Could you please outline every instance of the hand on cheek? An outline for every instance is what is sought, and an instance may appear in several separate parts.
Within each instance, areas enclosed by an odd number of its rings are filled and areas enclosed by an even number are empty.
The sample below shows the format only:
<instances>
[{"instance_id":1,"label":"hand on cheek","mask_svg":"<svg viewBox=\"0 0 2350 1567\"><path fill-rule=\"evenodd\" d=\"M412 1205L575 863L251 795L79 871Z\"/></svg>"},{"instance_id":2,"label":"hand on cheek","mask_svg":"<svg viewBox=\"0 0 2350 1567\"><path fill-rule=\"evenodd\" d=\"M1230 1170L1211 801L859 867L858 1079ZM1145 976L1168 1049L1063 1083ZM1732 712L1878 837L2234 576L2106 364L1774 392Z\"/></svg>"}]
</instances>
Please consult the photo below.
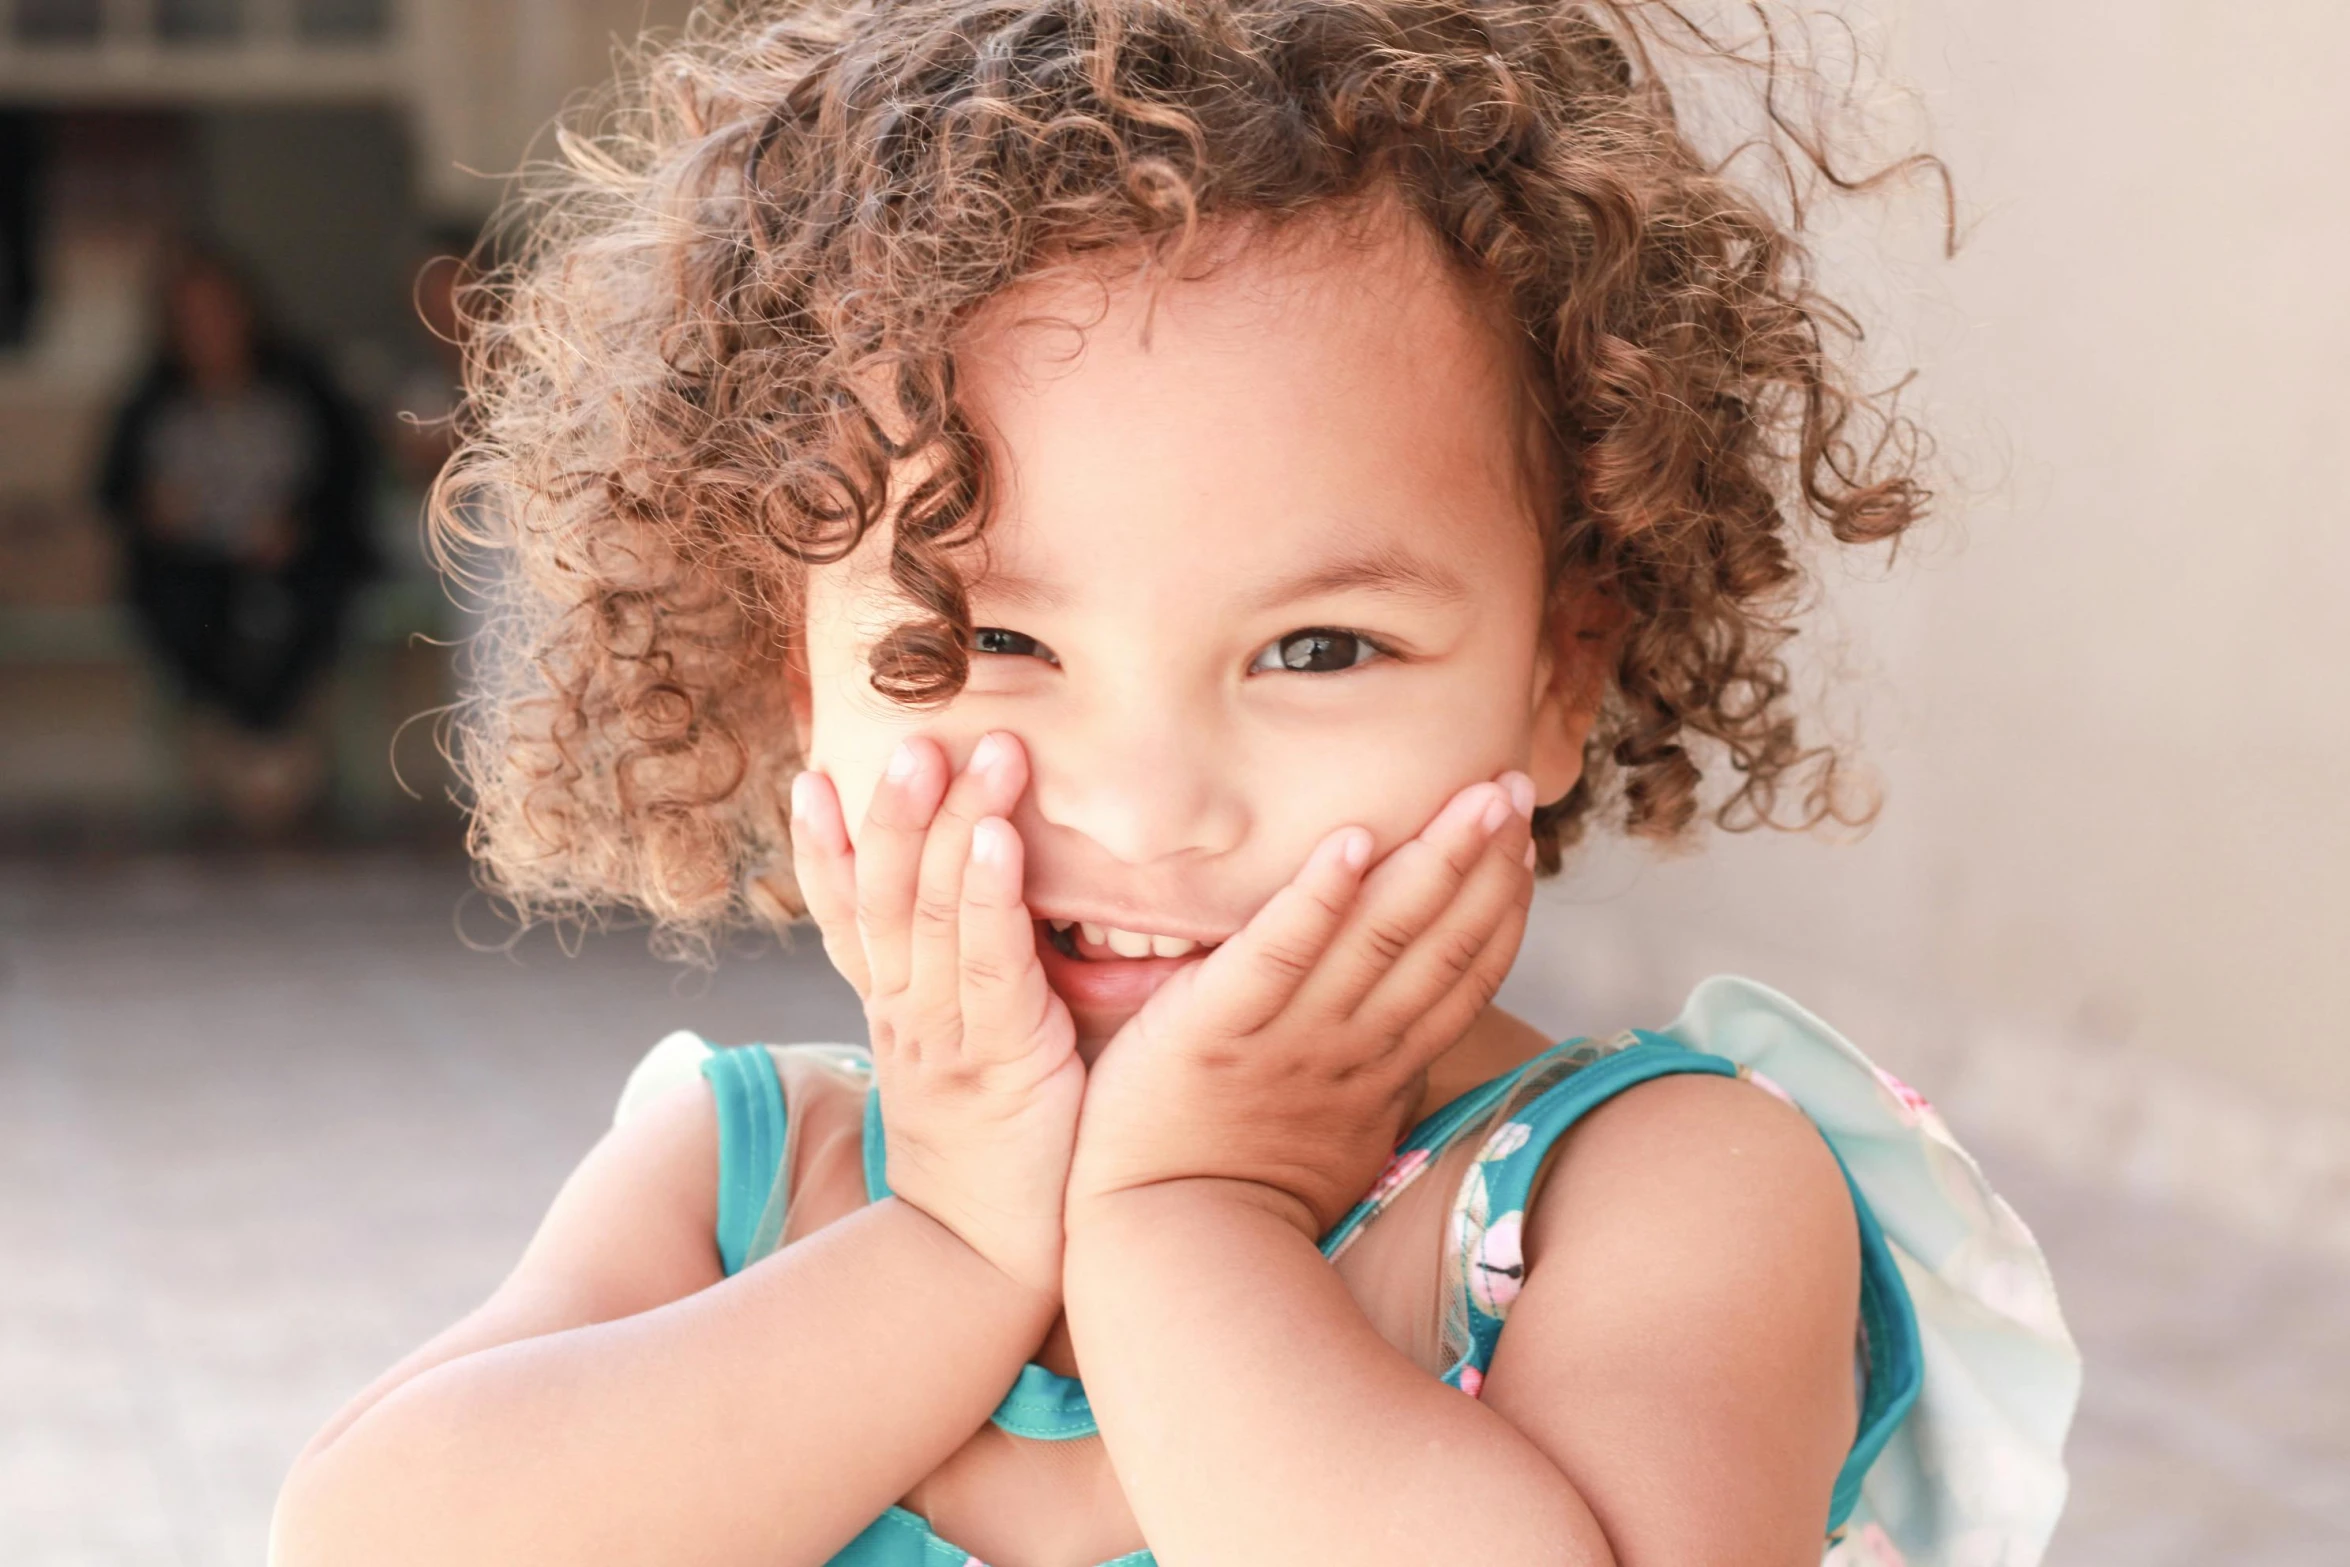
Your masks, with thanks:
<instances>
[{"instance_id":1,"label":"hand on cheek","mask_svg":"<svg viewBox=\"0 0 2350 1567\"><path fill-rule=\"evenodd\" d=\"M901 746L873 795L863 827L852 845L831 780L811 770L794 781L793 846L800 887L832 961L864 998L888 1143L888 1176L895 1195L936 1219L1009 1276L1039 1292L1058 1296L1064 1191L1085 1077L1068 1011L1044 981L1024 896L1021 840L1005 819L1027 784L1026 754L1011 736L989 735L955 777L937 744L918 738Z\"/></svg>"},{"instance_id":2,"label":"hand on cheek","mask_svg":"<svg viewBox=\"0 0 2350 1567\"><path fill-rule=\"evenodd\" d=\"M1528 825L1534 791L1515 773L1461 790L1416 837L1370 868L1370 835L1358 826L1333 832L1237 936L1168 981L1099 1056L1089 1081L1069 1195L1071 1221L1122 1191L1172 1180L1206 1178L1242 1182L1317 1239L1365 1192L1392 1152L1431 1061L1460 1037L1497 991L1517 951L1531 894Z\"/></svg>"}]
</instances>

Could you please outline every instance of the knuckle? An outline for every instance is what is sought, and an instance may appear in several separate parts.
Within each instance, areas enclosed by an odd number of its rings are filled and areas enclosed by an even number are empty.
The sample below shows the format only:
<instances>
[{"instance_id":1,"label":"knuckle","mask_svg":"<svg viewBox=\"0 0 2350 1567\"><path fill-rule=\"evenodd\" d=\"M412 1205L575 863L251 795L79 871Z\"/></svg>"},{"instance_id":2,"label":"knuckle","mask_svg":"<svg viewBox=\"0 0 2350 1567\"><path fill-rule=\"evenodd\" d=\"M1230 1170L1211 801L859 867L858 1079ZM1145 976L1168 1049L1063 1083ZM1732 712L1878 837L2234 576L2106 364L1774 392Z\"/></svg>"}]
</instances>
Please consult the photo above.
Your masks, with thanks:
<instances>
[{"instance_id":1,"label":"knuckle","mask_svg":"<svg viewBox=\"0 0 2350 1567\"><path fill-rule=\"evenodd\" d=\"M918 1023L919 1039L924 1046L952 1050L963 1041L962 1019L959 1010L949 1007L936 1007L926 1011Z\"/></svg>"},{"instance_id":2,"label":"knuckle","mask_svg":"<svg viewBox=\"0 0 2350 1567\"><path fill-rule=\"evenodd\" d=\"M1335 922L1343 918L1347 907L1346 901L1332 896L1329 892L1319 888L1304 888L1303 894L1323 918Z\"/></svg>"},{"instance_id":3,"label":"knuckle","mask_svg":"<svg viewBox=\"0 0 2350 1567\"><path fill-rule=\"evenodd\" d=\"M1393 964L1411 944L1414 934L1408 925L1389 917L1373 919L1365 923L1362 939L1374 958L1383 966Z\"/></svg>"},{"instance_id":4,"label":"knuckle","mask_svg":"<svg viewBox=\"0 0 2350 1567\"><path fill-rule=\"evenodd\" d=\"M1488 855L1490 840L1478 839L1469 842L1448 845L1443 854L1444 864L1453 879L1457 881L1468 877Z\"/></svg>"},{"instance_id":5,"label":"knuckle","mask_svg":"<svg viewBox=\"0 0 2350 1567\"><path fill-rule=\"evenodd\" d=\"M1299 978L1311 971L1316 956L1312 950L1291 942L1272 941L1266 943L1258 954L1259 961L1267 969L1285 979Z\"/></svg>"},{"instance_id":6,"label":"knuckle","mask_svg":"<svg viewBox=\"0 0 2350 1567\"><path fill-rule=\"evenodd\" d=\"M991 913L1018 906L1020 900L1015 896L1006 896L994 888L988 886L979 878L966 881L960 893L962 907Z\"/></svg>"},{"instance_id":7,"label":"knuckle","mask_svg":"<svg viewBox=\"0 0 2350 1567\"><path fill-rule=\"evenodd\" d=\"M999 958L993 955L966 952L963 957L962 967L965 980L974 986L983 989L997 989L1007 987L1013 978L1012 970Z\"/></svg>"},{"instance_id":8,"label":"knuckle","mask_svg":"<svg viewBox=\"0 0 2350 1567\"><path fill-rule=\"evenodd\" d=\"M1470 932L1450 931L1441 933L1434 941L1431 956L1447 982L1456 982L1475 972L1485 944Z\"/></svg>"},{"instance_id":9,"label":"knuckle","mask_svg":"<svg viewBox=\"0 0 2350 1567\"><path fill-rule=\"evenodd\" d=\"M1193 1064L1209 1073L1233 1073L1249 1063L1245 1053L1225 1042L1210 1042L1194 1046L1189 1053Z\"/></svg>"},{"instance_id":10,"label":"knuckle","mask_svg":"<svg viewBox=\"0 0 2350 1567\"><path fill-rule=\"evenodd\" d=\"M1375 1054L1385 1054L1405 1040L1424 1015L1426 1006L1416 999L1381 993L1368 998L1353 1020L1371 1043Z\"/></svg>"},{"instance_id":11,"label":"knuckle","mask_svg":"<svg viewBox=\"0 0 2350 1567\"><path fill-rule=\"evenodd\" d=\"M912 909L916 922L929 927L952 926L959 921L960 903L947 900L934 889L925 889L917 898Z\"/></svg>"}]
</instances>

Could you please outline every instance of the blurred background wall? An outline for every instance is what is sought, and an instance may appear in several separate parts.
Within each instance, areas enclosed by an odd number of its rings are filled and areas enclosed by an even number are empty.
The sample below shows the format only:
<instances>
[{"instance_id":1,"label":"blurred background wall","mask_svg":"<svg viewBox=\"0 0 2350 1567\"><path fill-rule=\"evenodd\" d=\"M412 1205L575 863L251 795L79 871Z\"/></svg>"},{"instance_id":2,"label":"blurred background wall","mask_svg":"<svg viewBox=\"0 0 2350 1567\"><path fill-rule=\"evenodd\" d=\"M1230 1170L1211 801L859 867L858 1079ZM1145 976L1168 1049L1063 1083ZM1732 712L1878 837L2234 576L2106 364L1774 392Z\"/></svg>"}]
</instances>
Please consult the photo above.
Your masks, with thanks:
<instances>
[{"instance_id":1,"label":"blurred background wall","mask_svg":"<svg viewBox=\"0 0 2350 1567\"><path fill-rule=\"evenodd\" d=\"M2350 486L2350 306L2337 280L2350 234L2350 188L2335 155L2350 144L2350 11L2306 0L2258 8L1910 0L1860 9L1894 80L1908 83L1960 190L1963 249L1940 260L1928 194L1898 223L1830 236L1830 276L1888 325L1878 362L1922 370L1914 404L1933 424L1951 471L1937 520L1887 575L1836 567L1822 584L1833 627L1809 657L1884 783L1885 813L1863 842L1724 840L1682 864L1603 856L1545 909L1551 974L1519 970L1521 994L1566 1014L1592 993L1653 1013L1709 967L1737 967L1779 982L1945 1098L1964 1124L2020 1137L2068 1166L2187 1198L2255 1227L2350 1251L2350 907Z\"/></svg>"}]
</instances>

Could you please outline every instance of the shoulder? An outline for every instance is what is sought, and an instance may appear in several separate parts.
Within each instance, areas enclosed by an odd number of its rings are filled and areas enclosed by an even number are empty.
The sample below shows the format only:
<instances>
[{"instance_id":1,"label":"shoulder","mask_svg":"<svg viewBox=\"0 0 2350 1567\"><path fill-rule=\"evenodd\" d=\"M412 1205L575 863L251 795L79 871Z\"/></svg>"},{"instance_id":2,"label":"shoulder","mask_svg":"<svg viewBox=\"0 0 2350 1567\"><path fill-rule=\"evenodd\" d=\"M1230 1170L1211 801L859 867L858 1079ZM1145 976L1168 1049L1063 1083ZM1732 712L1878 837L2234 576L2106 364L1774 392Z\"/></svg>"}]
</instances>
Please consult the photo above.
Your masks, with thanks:
<instances>
[{"instance_id":1,"label":"shoulder","mask_svg":"<svg viewBox=\"0 0 2350 1567\"><path fill-rule=\"evenodd\" d=\"M715 1251L718 1126L713 1098L705 1084L691 1080L646 1097L596 1143L567 1178L502 1292L560 1299L583 1321L606 1320L643 1311L716 1283L723 1275Z\"/></svg>"},{"instance_id":2,"label":"shoulder","mask_svg":"<svg viewBox=\"0 0 2350 1567\"><path fill-rule=\"evenodd\" d=\"M1731 1289L1753 1305L1753 1286L1784 1281L1800 1298L1785 1302L1789 1311L1831 1313L1849 1323L1858 1291L1859 1241L1854 1206L1840 1166L1819 1130L1802 1111L1746 1081L1708 1074L1674 1074L1638 1084L1590 1111L1561 1139L1542 1190L1526 1214L1528 1276L1553 1260L1572 1268L1595 1252L1614 1265L1633 1265L1641 1276L1701 1295Z\"/></svg>"},{"instance_id":3,"label":"shoulder","mask_svg":"<svg viewBox=\"0 0 2350 1567\"><path fill-rule=\"evenodd\" d=\"M1626 1561L1817 1559L1835 1479L1856 1432L1854 1356L1859 1317L1860 1247L1855 1211L1835 1157L1806 1116L1746 1081L1687 1073L1647 1080L1591 1111L1561 1140L1538 1200L1526 1215L1526 1278L1483 1383L1483 1398L1555 1461L1591 1503Z\"/></svg>"}]
</instances>

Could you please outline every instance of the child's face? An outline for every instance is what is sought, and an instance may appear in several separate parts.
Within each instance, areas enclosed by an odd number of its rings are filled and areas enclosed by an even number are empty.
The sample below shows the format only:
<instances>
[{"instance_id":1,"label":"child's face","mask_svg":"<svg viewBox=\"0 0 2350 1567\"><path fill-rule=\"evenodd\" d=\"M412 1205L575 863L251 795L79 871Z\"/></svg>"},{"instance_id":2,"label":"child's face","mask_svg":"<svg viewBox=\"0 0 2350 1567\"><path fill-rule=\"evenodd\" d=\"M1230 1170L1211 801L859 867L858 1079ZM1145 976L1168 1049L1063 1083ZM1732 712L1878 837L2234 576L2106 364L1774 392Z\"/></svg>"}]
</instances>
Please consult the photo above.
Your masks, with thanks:
<instances>
[{"instance_id":1,"label":"child's face","mask_svg":"<svg viewBox=\"0 0 2350 1567\"><path fill-rule=\"evenodd\" d=\"M1418 233L1396 223L1376 244L1259 243L1200 278L1163 287L1039 284L999 298L976 321L960 362L967 403L992 446L1000 488L971 602L980 642L967 688L943 708L910 711L871 690L866 655L906 611L889 593L881 540L809 582L805 686L796 693L810 765L831 775L854 833L893 750L910 733L936 738L958 766L984 732L1006 730L1026 744L1034 780L1012 820L1026 843L1027 889L1049 975L1088 1039L1108 1038L1174 966L1165 959L1122 962L1078 932L1053 941L1044 921L1064 920L1213 944L1234 932L1337 826L1367 826L1381 854L1413 835L1456 789L1515 767L1531 773L1545 802L1573 784L1597 684L1561 618L1544 612L1544 559L1527 491L1509 351Z\"/></svg>"}]
</instances>

